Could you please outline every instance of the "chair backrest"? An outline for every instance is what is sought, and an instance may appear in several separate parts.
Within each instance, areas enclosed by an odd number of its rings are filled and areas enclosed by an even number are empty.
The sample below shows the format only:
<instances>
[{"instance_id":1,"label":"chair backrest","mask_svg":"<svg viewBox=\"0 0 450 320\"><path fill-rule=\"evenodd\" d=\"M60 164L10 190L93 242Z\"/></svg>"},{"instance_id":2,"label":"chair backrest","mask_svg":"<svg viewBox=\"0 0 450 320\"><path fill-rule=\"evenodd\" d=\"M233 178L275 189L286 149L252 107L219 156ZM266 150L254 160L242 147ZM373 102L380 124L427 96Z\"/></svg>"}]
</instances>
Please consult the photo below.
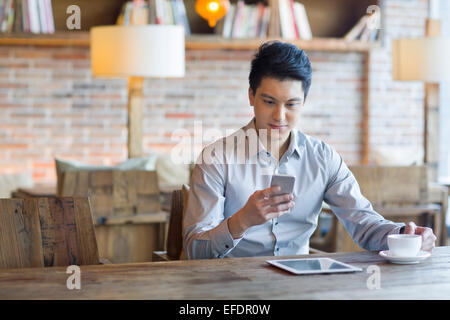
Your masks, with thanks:
<instances>
[{"instance_id":1,"label":"chair backrest","mask_svg":"<svg viewBox=\"0 0 450 320\"><path fill-rule=\"evenodd\" d=\"M183 220L183 194L182 190L174 190L172 193L170 215L167 240L167 253L168 257L172 260L179 260L180 256L183 249L182 224Z\"/></svg>"},{"instance_id":2,"label":"chair backrest","mask_svg":"<svg viewBox=\"0 0 450 320\"><path fill-rule=\"evenodd\" d=\"M68 197L62 198L49 198L7 199L0 199L0 268L17 268L99 264L99 256L89 201L87 198L72 198Z\"/></svg>"},{"instance_id":3,"label":"chair backrest","mask_svg":"<svg viewBox=\"0 0 450 320\"><path fill-rule=\"evenodd\" d=\"M183 183L182 190L174 190L172 193L171 203L170 216L167 240L166 247L167 245L167 255L171 260L175 260L184 259L183 245L183 221L188 198L189 190L189 185Z\"/></svg>"},{"instance_id":4,"label":"chair backrest","mask_svg":"<svg viewBox=\"0 0 450 320\"><path fill-rule=\"evenodd\" d=\"M158 179L156 171L132 170L92 170L80 169L82 170L66 171L61 174L61 196L89 197L92 207L92 212L95 219L103 217L122 216L129 216L137 214L145 214L159 212L161 209L159 194Z\"/></svg>"},{"instance_id":5,"label":"chair backrest","mask_svg":"<svg viewBox=\"0 0 450 320\"><path fill-rule=\"evenodd\" d=\"M427 168L424 166L351 166L350 169L354 175L360 187L362 194L375 206L382 206L384 207L406 205L423 204L427 202L428 194L428 189Z\"/></svg>"}]
</instances>

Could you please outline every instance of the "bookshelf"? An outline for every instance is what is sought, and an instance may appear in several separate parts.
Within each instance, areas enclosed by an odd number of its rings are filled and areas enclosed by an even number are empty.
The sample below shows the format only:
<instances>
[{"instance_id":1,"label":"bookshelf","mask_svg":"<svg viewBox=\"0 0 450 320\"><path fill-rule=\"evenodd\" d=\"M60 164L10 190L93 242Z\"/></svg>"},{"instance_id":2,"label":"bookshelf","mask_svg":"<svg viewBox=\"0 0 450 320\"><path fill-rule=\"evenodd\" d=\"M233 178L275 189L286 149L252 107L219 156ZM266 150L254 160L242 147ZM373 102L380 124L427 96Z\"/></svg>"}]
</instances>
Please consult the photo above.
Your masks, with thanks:
<instances>
[{"instance_id":1,"label":"bookshelf","mask_svg":"<svg viewBox=\"0 0 450 320\"><path fill-rule=\"evenodd\" d=\"M57 32L51 35L10 34L3 34L0 40L0 45L7 46L21 45L42 46L64 46L89 47L89 32L85 31L79 32ZM275 40L270 38L240 39L226 39L212 35L197 35L186 37L186 50L253 50L258 48L260 44L268 40ZM367 52L377 47L378 43L370 43L359 41L348 42L344 40L336 38L318 38L311 40L285 40L294 44L307 51L354 52Z\"/></svg>"},{"instance_id":2,"label":"bookshelf","mask_svg":"<svg viewBox=\"0 0 450 320\"><path fill-rule=\"evenodd\" d=\"M89 47L89 30L92 26L115 24L118 15L126 0L53 0L52 4L56 32L52 34L0 33L0 45L25 45L48 46L72 46ZM378 42L373 43L361 41L345 41L343 37L358 21L366 12L367 6L379 3L374 0L301 0L307 12L313 36L312 40L286 40L308 51L366 52L378 46ZM192 35L186 38L186 50L254 50L263 42L275 38L224 38L214 34L214 29L209 27L206 21L199 17L195 11L195 0L184 0ZM73 4L78 5L81 10L81 30L66 31L66 19L70 15L66 13L66 8ZM245 4L256 4L258 0L245 0ZM238 0L231 0L233 4ZM269 0L268 4L276 0Z\"/></svg>"}]
</instances>

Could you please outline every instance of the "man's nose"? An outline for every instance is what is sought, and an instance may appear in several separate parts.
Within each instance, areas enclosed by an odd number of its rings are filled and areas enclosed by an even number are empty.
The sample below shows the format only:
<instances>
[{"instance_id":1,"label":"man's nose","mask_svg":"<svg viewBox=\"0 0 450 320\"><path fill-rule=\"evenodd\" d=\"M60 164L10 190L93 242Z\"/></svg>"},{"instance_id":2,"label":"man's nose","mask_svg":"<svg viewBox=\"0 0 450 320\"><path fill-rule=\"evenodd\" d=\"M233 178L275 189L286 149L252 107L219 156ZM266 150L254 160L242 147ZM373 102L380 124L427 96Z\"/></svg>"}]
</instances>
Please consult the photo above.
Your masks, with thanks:
<instances>
[{"instance_id":1,"label":"man's nose","mask_svg":"<svg viewBox=\"0 0 450 320\"><path fill-rule=\"evenodd\" d=\"M285 109L283 104L279 104L275 109L273 114L273 118L278 121L281 122L285 120Z\"/></svg>"}]
</instances>

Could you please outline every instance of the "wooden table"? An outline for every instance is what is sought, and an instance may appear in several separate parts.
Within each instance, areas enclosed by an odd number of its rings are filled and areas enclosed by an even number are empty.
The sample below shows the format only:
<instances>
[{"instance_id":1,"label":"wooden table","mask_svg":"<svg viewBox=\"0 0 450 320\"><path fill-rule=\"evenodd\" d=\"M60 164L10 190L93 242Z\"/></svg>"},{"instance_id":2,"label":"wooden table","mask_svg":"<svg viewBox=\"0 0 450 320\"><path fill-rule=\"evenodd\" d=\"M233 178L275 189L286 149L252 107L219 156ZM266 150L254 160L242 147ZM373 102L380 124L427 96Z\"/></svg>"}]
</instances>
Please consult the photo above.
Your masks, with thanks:
<instances>
[{"instance_id":1,"label":"wooden table","mask_svg":"<svg viewBox=\"0 0 450 320\"><path fill-rule=\"evenodd\" d=\"M64 267L0 270L0 299L450 299L450 247L437 247L430 258L420 264L412 265L397 265L391 264L373 252L360 252L314 255L314 257L325 256L363 268L363 272L321 275L294 275L269 265L264 260L274 257L240 258L182 261L86 266L81 266L81 290L67 290L66 283L68 276ZM371 264L380 267L380 289L368 289L368 279L374 274L366 271Z\"/></svg>"}]
</instances>

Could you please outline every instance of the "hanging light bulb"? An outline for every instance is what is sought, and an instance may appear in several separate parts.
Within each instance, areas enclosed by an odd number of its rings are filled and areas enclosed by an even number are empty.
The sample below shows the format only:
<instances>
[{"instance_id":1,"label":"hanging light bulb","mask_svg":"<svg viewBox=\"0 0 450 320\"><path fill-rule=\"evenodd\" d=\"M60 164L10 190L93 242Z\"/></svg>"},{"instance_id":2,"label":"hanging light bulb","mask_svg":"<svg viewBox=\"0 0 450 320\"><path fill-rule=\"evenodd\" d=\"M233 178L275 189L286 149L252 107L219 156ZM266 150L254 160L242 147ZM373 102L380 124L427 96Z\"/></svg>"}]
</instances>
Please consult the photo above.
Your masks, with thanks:
<instances>
[{"instance_id":1,"label":"hanging light bulb","mask_svg":"<svg viewBox=\"0 0 450 320\"><path fill-rule=\"evenodd\" d=\"M228 0L197 0L195 8L197 12L203 19L207 20L210 27L215 27L217 20L221 19L225 15L228 10L230 4Z\"/></svg>"}]
</instances>

